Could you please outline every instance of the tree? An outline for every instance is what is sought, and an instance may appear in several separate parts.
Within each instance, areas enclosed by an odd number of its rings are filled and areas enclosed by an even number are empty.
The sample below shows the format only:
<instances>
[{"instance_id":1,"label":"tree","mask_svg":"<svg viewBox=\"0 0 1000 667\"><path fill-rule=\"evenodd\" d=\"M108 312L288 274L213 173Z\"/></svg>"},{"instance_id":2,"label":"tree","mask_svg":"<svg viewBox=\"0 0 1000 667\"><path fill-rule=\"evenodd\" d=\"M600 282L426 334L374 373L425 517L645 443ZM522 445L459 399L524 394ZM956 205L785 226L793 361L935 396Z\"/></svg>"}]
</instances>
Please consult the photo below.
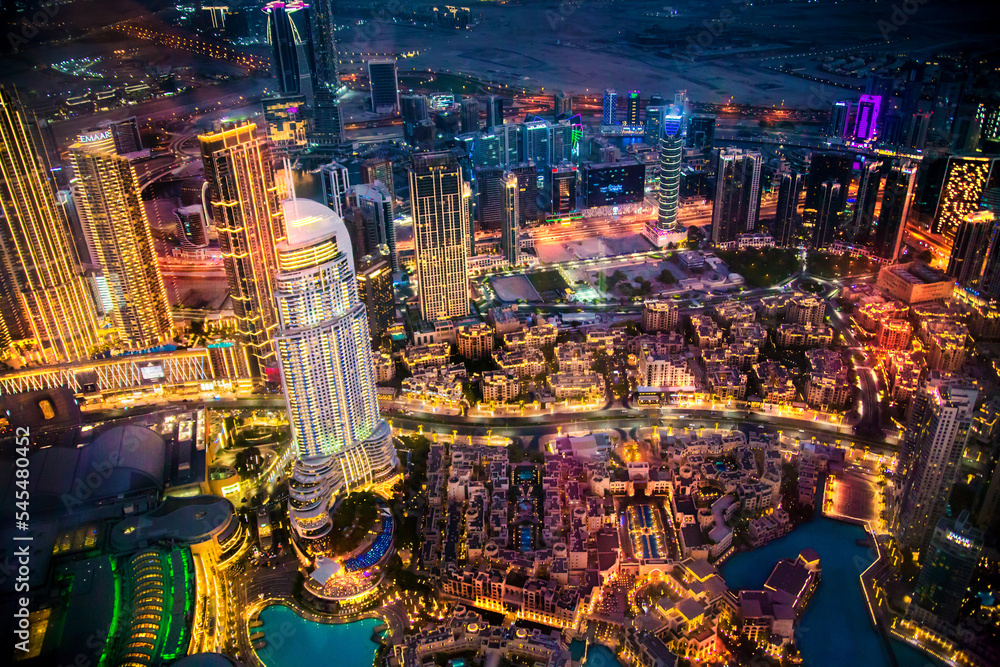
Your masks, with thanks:
<instances>
[{"instance_id":1,"label":"tree","mask_svg":"<svg viewBox=\"0 0 1000 667\"><path fill-rule=\"evenodd\" d=\"M669 270L665 268L660 273L657 278L660 283L666 285L672 284L676 282L676 278L674 276Z\"/></svg>"},{"instance_id":2,"label":"tree","mask_svg":"<svg viewBox=\"0 0 1000 667\"><path fill-rule=\"evenodd\" d=\"M619 269L617 269L608 277L607 281L608 287L613 287L617 284L623 282L627 278L626 274Z\"/></svg>"}]
</instances>

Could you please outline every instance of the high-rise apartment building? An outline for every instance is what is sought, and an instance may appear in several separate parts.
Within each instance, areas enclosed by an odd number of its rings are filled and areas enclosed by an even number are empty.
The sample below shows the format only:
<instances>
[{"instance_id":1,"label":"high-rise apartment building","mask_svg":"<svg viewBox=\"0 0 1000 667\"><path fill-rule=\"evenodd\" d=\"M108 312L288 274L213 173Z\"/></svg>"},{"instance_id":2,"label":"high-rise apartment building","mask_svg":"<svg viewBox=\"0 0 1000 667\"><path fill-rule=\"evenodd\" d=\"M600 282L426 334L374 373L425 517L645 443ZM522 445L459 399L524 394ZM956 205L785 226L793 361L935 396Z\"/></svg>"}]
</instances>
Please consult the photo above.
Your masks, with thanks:
<instances>
[{"instance_id":1,"label":"high-rise apartment building","mask_svg":"<svg viewBox=\"0 0 1000 667\"><path fill-rule=\"evenodd\" d=\"M539 216L538 199L537 170L533 162L513 164L507 170L516 176L518 184L518 198L520 214L520 220L525 223L537 220Z\"/></svg>"},{"instance_id":2,"label":"high-rise apartment building","mask_svg":"<svg viewBox=\"0 0 1000 667\"><path fill-rule=\"evenodd\" d=\"M478 101L472 98L462 99L460 107L462 132L478 132L480 128L480 106Z\"/></svg>"},{"instance_id":3,"label":"high-rise apartment building","mask_svg":"<svg viewBox=\"0 0 1000 667\"><path fill-rule=\"evenodd\" d=\"M829 127L828 125L827 135L832 138L844 138L847 134L851 111L851 103L848 101L838 101L832 105Z\"/></svg>"},{"instance_id":4,"label":"high-rise apartment building","mask_svg":"<svg viewBox=\"0 0 1000 667\"><path fill-rule=\"evenodd\" d=\"M340 104L332 88L320 86L315 89L314 97L312 129L307 133L307 140L310 145L317 146L335 146L344 142L344 128Z\"/></svg>"},{"instance_id":5,"label":"high-rise apartment building","mask_svg":"<svg viewBox=\"0 0 1000 667\"><path fill-rule=\"evenodd\" d=\"M415 130L418 124L429 119L429 103L427 97L422 95L401 95L400 100L401 109L400 112L403 122L404 128L404 140L408 143L413 142Z\"/></svg>"},{"instance_id":6,"label":"high-rise apartment building","mask_svg":"<svg viewBox=\"0 0 1000 667\"><path fill-rule=\"evenodd\" d=\"M170 309L153 242L150 226L142 199L137 174L128 159L115 153L94 149L92 144L77 144L70 147L70 158L75 176L73 187L75 203L85 235L89 242L92 260L99 265L108 288L113 306L112 316L123 346L133 349L143 349L158 345L170 337L173 324Z\"/></svg>"},{"instance_id":7,"label":"high-rise apartment building","mask_svg":"<svg viewBox=\"0 0 1000 667\"><path fill-rule=\"evenodd\" d=\"M967 216L958 227L946 271L948 276L955 279L959 284L969 286L979 286L983 279L986 266L986 259L991 250L995 233L995 225L994 214L989 211L981 211Z\"/></svg>"},{"instance_id":8,"label":"high-rise apartment building","mask_svg":"<svg viewBox=\"0 0 1000 667\"><path fill-rule=\"evenodd\" d=\"M602 125L610 126L618 124L618 98L617 91L613 89L606 89L604 92L603 102Z\"/></svg>"},{"instance_id":9,"label":"high-rise apartment building","mask_svg":"<svg viewBox=\"0 0 1000 667\"><path fill-rule=\"evenodd\" d=\"M365 161L361 166L361 177L362 183L372 184L379 180L385 187L389 196L393 218L395 217L395 187L392 161L388 159L378 158L372 158Z\"/></svg>"},{"instance_id":10,"label":"high-rise apartment building","mask_svg":"<svg viewBox=\"0 0 1000 667\"><path fill-rule=\"evenodd\" d=\"M398 271L399 267L394 220L392 216L392 199L386 186L377 179L374 183L355 186L351 188L349 198L359 210L363 219L365 239L364 245L370 253L375 254L380 246L384 246L388 254L388 260L393 271Z\"/></svg>"},{"instance_id":11,"label":"high-rise apartment building","mask_svg":"<svg viewBox=\"0 0 1000 667\"><path fill-rule=\"evenodd\" d=\"M523 146L522 154L525 160L532 161L540 168L544 167L552 163L551 125L546 120L537 120L523 124L522 134Z\"/></svg>"},{"instance_id":12,"label":"high-rise apartment building","mask_svg":"<svg viewBox=\"0 0 1000 667\"><path fill-rule=\"evenodd\" d=\"M294 536L306 552L320 551L332 526L328 511L336 495L383 482L392 476L397 463L389 426L381 419L378 409L374 360L365 305L359 298L349 235L342 219L324 205L294 197L282 203L282 217L288 221L288 236L277 243L274 295L280 320L275 342L284 388L296 462L289 485L289 513Z\"/></svg>"},{"instance_id":13,"label":"high-rise apartment building","mask_svg":"<svg viewBox=\"0 0 1000 667\"><path fill-rule=\"evenodd\" d=\"M398 113L400 109L398 86L397 64L395 58L379 58L367 61L367 67L370 84L370 92L371 110L376 113Z\"/></svg>"},{"instance_id":14,"label":"high-rise apartment building","mask_svg":"<svg viewBox=\"0 0 1000 667\"><path fill-rule=\"evenodd\" d=\"M504 114L503 99L499 96L495 95L491 95L487 98L486 119L486 128L493 128L504 124Z\"/></svg>"},{"instance_id":15,"label":"high-rise apartment building","mask_svg":"<svg viewBox=\"0 0 1000 667\"><path fill-rule=\"evenodd\" d=\"M512 266L516 266L519 262L520 250L520 223L519 186L517 177L513 173L505 172L501 183L502 209L501 250L508 263Z\"/></svg>"},{"instance_id":16,"label":"high-rise apartment building","mask_svg":"<svg viewBox=\"0 0 1000 667\"><path fill-rule=\"evenodd\" d=\"M819 184L815 204L816 208L807 210L809 219L812 223L812 244L815 249L821 249L827 247L834 239L840 224L840 219L843 212L843 199L841 183L831 180Z\"/></svg>"},{"instance_id":17,"label":"high-rise apartment building","mask_svg":"<svg viewBox=\"0 0 1000 667\"><path fill-rule=\"evenodd\" d=\"M794 172L781 173L773 234L777 244L781 247L789 247L796 243L798 227L798 203L805 184L805 179L804 175Z\"/></svg>"},{"instance_id":18,"label":"high-rise apartment building","mask_svg":"<svg viewBox=\"0 0 1000 667\"><path fill-rule=\"evenodd\" d=\"M809 230L812 236L814 247L821 248L833 240L834 233L838 230L841 216L846 206L848 193L852 180L853 157L849 154L830 152L813 153L809 169L803 215L803 223Z\"/></svg>"},{"instance_id":19,"label":"high-rise apartment building","mask_svg":"<svg viewBox=\"0 0 1000 667\"><path fill-rule=\"evenodd\" d=\"M273 146L284 149L303 149L307 143L308 120L305 105L307 100L303 94L296 95L282 95L262 98L262 111L268 137Z\"/></svg>"},{"instance_id":20,"label":"high-rise apartment building","mask_svg":"<svg viewBox=\"0 0 1000 667\"><path fill-rule=\"evenodd\" d=\"M707 114L692 114L688 119L685 140L685 145L689 148L711 149L713 145L716 122L716 116Z\"/></svg>"},{"instance_id":21,"label":"high-rise apartment building","mask_svg":"<svg viewBox=\"0 0 1000 667\"><path fill-rule=\"evenodd\" d=\"M348 167L338 162L331 162L320 166L319 171L323 195L323 203L337 213L340 217L344 218L344 210L348 190L350 186Z\"/></svg>"},{"instance_id":22,"label":"high-rise apartment building","mask_svg":"<svg viewBox=\"0 0 1000 667\"><path fill-rule=\"evenodd\" d=\"M272 280L276 269L275 247L285 236L285 226L268 145L258 134L253 122L222 129L199 137L206 178L209 187L212 216L217 229L230 293L237 322L237 330L250 352L252 373L258 378L266 366L274 361L272 338L277 325L272 288Z\"/></svg>"},{"instance_id":23,"label":"high-rise apartment building","mask_svg":"<svg viewBox=\"0 0 1000 667\"><path fill-rule=\"evenodd\" d=\"M974 415L978 389L947 378L934 377L927 380L921 390L923 400L916 403L908 417L907 427L915 429L911 439L912 445L903 482L900 508L895 522L897 538L903 547L915 552L923 552L931 539L934 528L945 512ZM921 415L912 415L914 409L920 410Z\"/></svg>"},{"instance_id":24,"label":"high-rise apartment building","mask_svg":"<svg viewBox=\"0 0 1000 667\"><path fill-rule=\"evenodd\" d=\"M387 332L394 322L395 314L392 273L388 254L378 253L364 256L358 263L357 275L358 296L364 304L367 312L370 335L373 345L377 347L384 342Z\"/></svg>"},{"instance_id":25,"label":"high-rise apartment building","mask_svg":"<svg viewBox=\"0 0 1000 667\"><path fill-rule=\"evenodd\" d=\"M644 142L654 147L658 147L660 137L662 132L663 120L667 107L661 106L648 105L645 110L644 129Z\"/></svg>"},{"instance_id":26,"label":"high-rise apartment building","mask_svg":"<svg viewBox=\"0 0 1000 667\"><path fill-rule=\"evenodd\" d=\"M94 304L86 280L80 273L75 249L63 211L56 202L49 173L36 151L25 116L14 95L0 86L0 213L0 317L0 347L8 348L13 341L34 339L32 355L36 361L51 364L86 359L98 341Z\"/></svg>"},{"instance_id":27,"label":"high-rise apartment building","mask_svg":"<svg viewBox=\"0 0 1000 667\"><path fill-rule=\"evenodd\" d=\"M109 127L116 152L120 155L126 155L138 152L143 150L143 146L138 126L137 120L134 116L120 121L112 122Z\"/></svg>"},{"instance_id":28,"label":"high-rise apartment building","mask_svg":"<svg viewBox=\"0 0 1000 667\"><path fill-rule=\"evenodd\" d=\"M761 193L760 183L763 160L760 153L731 149L719 149L716 154L716 187L712 218L712 241L716 244L735 241L740 234L752 232L756 228L759 217Z\"/></svg>"},{"instance_id":29,"label":"high-rise apartment building","mask_svg":"<svg viewBox=\"0 0 1000 667\"><path fill-rule=\"evenodd\" d=\"M463 179L461 167L450 152L417 154L409 171L409 177L420 312L422 319L429 321L466 316L469 310L468 258L470 249L469 188Z\"/></svg>"},{"instance_id":30,"label":"high-rise apartment building","mask_svg":"<svg viewBox=\"0 0 1000 667\"><path fill-rule=\"evenodd\" d=\"M895 260L899 255L917 176L917 168L906 161L896 160L887 173L883 189L883 197L875 230L872 251L881 259Z\"/></svg>"},{"instance_id":31,"label":"high-rise apartment building","mask_svg":"<svg viewBox=\"0 0 1000 667\"><path fill-rule=\"evenodd\" d=\"M930 540L906 616L921 624L952 623L956 621L969 593L969 586L984 544L984 533L972 525L967 511L963 511L957 518L943 517L938 520Z\"/></svg>"},{"instance_id":32,"label":"high-rise apartment building","mask_svg":"<svg viewBox=\"0 0 1000 667\"><path fill-rule=\"evenodd\" d=\"M576 210L577 194L578 172L576 165L563 164L552 168L547 175L549 186L549 212L556 215L565 214Z\"/></svg>"},{"instance_id":33,"label":"high-rise apartment building","mask_svg":"<svg viewBox=\"0 0 1000 667\"><path fill-rule=\"evenodd\" d=\"M478 223L481 230L498 230L502 228L504 216L503 210L504 200L503 191L506 171L500 167L481 167L474 170L476 186Z\"/></svg>"},{"instance_id":34,"label":"high-rise apartment building","mask_svg":"<svg viewBox=\"0 0 1000 667\"><path fill-rule=\"evenodd\" d=\"M876 160L868 160L863 163L861 167L854 209L846 230L847 240L852 243L863 244L867 242L875 226L875 210L881 188L883 175L883 163Z\"/></svg>"}]
</instances>

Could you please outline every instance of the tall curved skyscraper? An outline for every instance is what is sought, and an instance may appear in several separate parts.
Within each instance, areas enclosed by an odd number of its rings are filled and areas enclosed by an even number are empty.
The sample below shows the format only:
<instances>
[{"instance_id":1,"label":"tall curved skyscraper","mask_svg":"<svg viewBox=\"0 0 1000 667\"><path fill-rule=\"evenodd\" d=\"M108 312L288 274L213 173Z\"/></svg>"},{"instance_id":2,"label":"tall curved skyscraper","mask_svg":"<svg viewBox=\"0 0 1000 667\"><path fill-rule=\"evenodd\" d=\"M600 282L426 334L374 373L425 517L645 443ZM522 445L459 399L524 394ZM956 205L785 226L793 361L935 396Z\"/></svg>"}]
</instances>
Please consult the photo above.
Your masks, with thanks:
<instances>
[{"instance_id":1,"label":"tall curved skyscraper","mask_svg":"<svg viewBox=\"0 0 1000 667\"><path fill-rule=\"evenodd\" d=\"M330 208L313 201L293 198L282 203L288 237L277 245L277 274L273 285L280 327L274 342L281 369L297 460L290 483L289 512L292 525L311 553L322 551L324 539L331 527L328 508L341 493L381 483L393 477L397 462L389 425L380 418L377 401L375 372L366 310L358 295L350 238L343 220Z\"/></svg>"}]
</instances>

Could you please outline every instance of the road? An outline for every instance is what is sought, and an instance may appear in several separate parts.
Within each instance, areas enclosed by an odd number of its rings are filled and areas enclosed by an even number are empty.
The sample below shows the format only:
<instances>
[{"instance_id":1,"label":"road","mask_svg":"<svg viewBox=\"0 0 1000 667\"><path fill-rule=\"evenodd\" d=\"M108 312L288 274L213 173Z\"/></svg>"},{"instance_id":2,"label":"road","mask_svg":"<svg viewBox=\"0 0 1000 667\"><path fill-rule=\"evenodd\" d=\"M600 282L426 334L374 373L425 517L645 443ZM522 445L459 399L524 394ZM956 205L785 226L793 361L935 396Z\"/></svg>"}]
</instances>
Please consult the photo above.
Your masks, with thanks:
<instances>
[{"instance_id":1,"label":"road","mask_svg":"<svg viewBox=\"0 0 1000 667\"><path fill-rule=\"evenodd\" d=\"M891 455L897 449L883 438L848 433L850 427L747 411L727 409L716 410L674 408L649 409L625 408L612 408L590 412L584 415L568 413L525 417L468 417L428 413L401 414L395 413L384 415L394 428L450 435L454 432L460 436L485 436L489 430L495 435L522 439L528 447L537 447L540 436L581 431L618 430L624 434L632 434L638 428L655 425L677 429L726 428L736 429L749 425L772 433L781 430L793 436L797 431L800 438L816 437L869 448L873 453ZM270 397L210 401L206 406L214 409L284 409L284 398ZM88 423L124 417L133 417L169 407L195 408L198 404L186 403L134 407L128 410L111 410L83 413Z\"/></svg>"}]
</instances>

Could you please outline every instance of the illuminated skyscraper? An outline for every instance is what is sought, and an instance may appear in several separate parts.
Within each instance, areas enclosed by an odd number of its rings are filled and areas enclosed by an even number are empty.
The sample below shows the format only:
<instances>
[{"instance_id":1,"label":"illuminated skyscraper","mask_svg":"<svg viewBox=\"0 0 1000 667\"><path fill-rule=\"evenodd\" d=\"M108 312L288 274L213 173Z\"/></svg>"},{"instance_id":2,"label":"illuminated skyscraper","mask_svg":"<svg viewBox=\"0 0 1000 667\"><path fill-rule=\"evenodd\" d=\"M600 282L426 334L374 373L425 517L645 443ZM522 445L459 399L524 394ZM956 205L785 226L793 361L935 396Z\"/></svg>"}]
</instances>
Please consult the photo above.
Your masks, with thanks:
<instances>
[{"instance_id":1,"label":"illuminated skyscraper","mask_svg":"<svg viewBox=\"0 0 1000 667\"><path fill-rule=\"evenodd\" d=\"M666 112L664 119L663 128L660 138L660 154L658 200L659 206L656 227L656 233L678 231L677 214L679 198L681 162L683 147L683 115L681 109L675 105Z\"/></svg>"},{"instance_id":2,"label":"illuminated skyscraper","mask_svg":"<svg viewBox=\"0 0 1000 667\"><path fill-rule=\"evenodd\" d=\"M502 209L501 250L505 258L511 266L517 266L519 259L520 251L520 212L518 179L513 173L505 172L501 183Z\"/></svg>"},{"instance_id":3,"label":"illuminated skyscraper","mask_svg":"<svg viewBox=\"0 0 1000 667\"><path fill-rule=\"evenodd\" d=\"M687 129L685 139L685 145L690 148L706 148L711 149L714 141L714 134L716 122L716 115L694 114L689 117L687 123Z\"/></svg>"},{"instance_id":4,"label":"illuminated skyscraper","mask_svg":"<svg viewBox=\"0 0 1000 667\"><path fill-rule=\"evenodd\" d=\"M277 243L277 270L273 281L280 327L275 338L297 461L289 485L289 512L293 530L308 552L321 543L332 527L328 509L338 494L382 482L391 477L397 463L389 426L379 417L375 373L367 311L359 298L349 235L341 217L320 203L293 198L282 203L283 217L287 222L288 236Z\"/></svg>"},{"instance_id":5,"label":"illuminated skyscraper","mask_svg":"<svg viewBox=\"0 0 1000 667\"><path fill-rule=\"evenodd\" d=\"M340 105L332 89L324 86L318 86L314 94L313 117L312 129L306 134L309 145L328 146L341 144L344 140L343 123Z\"/></svg>"},{"instance_id":6,"label":"illuminated skyscraper","mask_svg":"<svg viewBox=\"0 0 1000 667\"><path fill-rule=\"evenodd\" d=\"M908 416L907 428L915 431L912 435L912 450L909 454L903 482L900 510L896 518L896 534L903 548L916 552L923 552L931 538L935 526L944 513L951 493L974 414L978 389L947 378L929 378L921 390L923 400L915 401Z\"/></svg>"},{"instance_id":7,"label":"illuminated skyscraper","mask_svg":"<svg viewBox=\"0 0 1000 667\"><path fill-rule=\"evenodd\" d=\"M389 264L388 255L380 252L375 254L367 255L358 262L357 281L359 297L364 304L367 312L371 341L376 347L382 343L387 331L392 325L395 318L395 308L393 290L392 270Z\"/></svg>"},{"instance_id":8,"label":"illuminated skyscraper","mask_svg":"<svg viewBox=\"0 0 1000 667\"><path fill-rule=\"evenodd\" d=\"M25 118L14 97L0 86L0 210L4 214L0 224L0 317L0 347L7 348L13 340L35 339L34 356L42 363L59 363L85 359L98 341L94 305L85 279L80 275L74 246L63 211L56 203L49 176L32 143Z\"/></svg>"},{"instance_id":9,"label":"illuminated skyscraper","mask_svg":"<svg viewBox=\"0 0 1000 667\"><path fill-rule=\"evenodd\" d=\"M523 149L522 154L525 160L532 161L539 167L544 167L552 163L552 145L550 140L551 128L550 124L544 120L530 121L523 124Z\"/></svg>"},{"instance_id":10,"label":"illuminated skyscraper","mask_svg":"<svg viewBox=\"0 0 1000 667\"><path fill-rule=\"evenodd\" d=\"M863 95L858 103L855 118L854 130L853 135L858 140L865 141L874 139L877 133L877 123L881 109L882 102L879 97L872 95Z\"/></svg>"},{"instance_id":11,"label":"illuminated skyscraper","mask_svg":"<svg viewBox=\"0 0 1000 667\"><path fill-rule=\"evenodd\" d=\"M848 131L848 125L850 118L850 111L851 105L849 101L837 101L832 107L829 128L828 126L827 135L833 138L842 138L846 136Z\"/></svg>"},{"instance_id":12,"label":"illuminated skyscraper","mask_svg":"<svg viewBox=\"0 0 1000 667\"><path fill-rule=\"evenodd\" d=\"M569 213L576 210L578 171L575 165L564 164L551 169L547 175L549 184L549 211L556 215Z\"/></svg>"},{"instance_id":13,"label":"illuminated skyscraper","mask_svg":"<svg viewBox=\"0 0 1000 667\"><path fill-rule=\"evenodd\" d=\"M846 206L848 192L853 179L853 159L851 155L833 152L819 152L812 155L809 169L803 215L803 224L811 231L814 247L821 248L833 240L833 236L840 226L840 218ZM837 185L836 196L832 197L834 190L833 185Z\"/></svg>"},{"instance_id":14,"label":"illuminated skyscraper","mask_svg":"<svg viewBox=\"0 0 1000 667\"><path fill-rule=\"evenodd\" d=\"M658 147L659 141L662 131L663 121L667 107L650 105L646 107L644 125L644 141L648 144L652 146Z\"/></svg>"},{"instance_id":15,"label":"illuminated skyscraper","mask_svg":"<svg viewBox=\"0 0 1000 667\"><path fill-rule=\"evenodd\" d=\"M735 241L740 234L753 232L758 222L761 195L760 182L763 161L760 153L731 149L720 149L716 155L716 189L712 213L712 241L716 244Z\"/></svg>"},{"instance_id":16,"label":"illuminated skyscraper","mask_svg":"<svg viewBox=\"0 0 1000 667\"><path fill-rule=\"evenodd\" d=\"M617 91L613 89L606 89L604 92L603 102L602 125L610 126L618 124L617 111L618 98L617 97Z\"/></svg>"},{"instance_id":17,"label":"illuminated skyscraper","mask_svg":"<svg viewBox=\"0 0 1000 667\"><path fill-rule=\"evenodd\" d=\"M340 86L335 33L335 12L332 0L310 0L311 10L309 14L311 31L312 49L315 61L315 71L317 83L335 92Z\"/></svg>"},{"instance_id":18,"label":"illuminated skyscraper","mask_svg":"<svg viewBox=\"0 0 1000 667\"><path fill-rule=\"evenodd\" d=\"M995 163L994 159L983 157L952 156L948 158L945 176L932 227L932 232L951 236L968 214L978 211L980 207L980 200L989 182Z\"/></svg>"},{"instance_id":19,"label":"illuminated skyscraper","mask_svg":"<svg viewBox=\"0 0 1000 667\"><path fill-rule=\"evenodd\" d=\"M366 242L365 247L369 248L371 252L375 252L380 246L384 246L389 256L389 261L393 271L399 271L394 222L392 216L392 199L386 186L379 179L372 183L368 183L352 187L348 197L360 211L364 222Z\"/></svg>"},{"instance_id":20,"label":"illuminated skyscraper","mask_svg":"<svg viewBox=\"0 0 1000 667\"><path fill-rule=\"evenodd\" d=\"M948 276L955 279L959 284L969 286L978 286L983 278L986 258L990 251L995 227L994 214L988 210L967 215L957 229L946 272Z\"/></svg>"},{"instance_id":21,"label":"illuminated skyscraper","mask_svg":"<svg viewBox=\"0 0 1000 667\"><path fill-rule=\"evenodd\" d=\"M468 259L471 233L468 209L469 189L462 177L461 168L450 152L440 152L416 155L409 176L420 311L422 319L430 321L466 316L469 310Z\"/></svg>"},{"instance_id":22,"label":"illuminated skyscraper","mask_svg":"<svg viewBox=\"0 0 1000 667\"><path fill-rule=\"evenodd\" d=\"M263 9L267 16L267 38L272 50L272 60L273 72L278 84L278 94L305 94L308 101L312 103L313 87L313 78L316 67L313 49L312 30L309 5L299 0L286 1L276 0L266 4Z\"/></svg>"},{"instance_id":23,"label":"illuminated skyscraper","mask_svg":"<svg viewBox=\"0 0 1000 667\"><path fill-rule=\"evenodd\" d=\"M370 84L370 90L371 110L376 113L398 113L400 109L398 86L397 64L395 58L380 58L366 61Z\"/></svg>"},{"instance_id":24,"label":"illuminated skyscraper","mask_svg":"<svg viewBox=\"0 0 1000 667\"><path fill-rule=\"evenodd\" d=\"M906 161L895 161L886 176L883 192L883 197L874 236L873 250L876 256L893 261L898 257L907 220L917 174L917 168Z\"/></svg>"},{"instance_id":25,"label":"illuminated skyscraper","mask_svg":"<svg viewBox=\"0 0 1000 667\"><path fill-rule=\"evenodd\" d=\"M940 621L951 623L956 621L969 592L969 586L983 547L983 533L972 525L967 511L963 511L956 519L942 517L935 527L916 584L907 616L921 623Z\"/></svg>"},{"instance_id":26,"label":"illuminated skyscraper","mask_svg":"<svg viewBox=\"0 0 1000 667\"><path fill-rule=\"evenodd\" d=\"M333 209L339 216L343 217L347 193L350 186L348 168L337 162L331 162L320 166L319 170L323 193L323 200L325 205Z\"/></svg>"},{"instance_id":27,"label":"illuminated skyscraper","mask_svg":"<svg viewBox=\"0 0 1000 667\"><path fill-rule=\"evenodd\" d=\"M95 144L77 143L70 147L70 159L75 173L74 196L81 223L92 246L92 258L102 269L114 308L112 315L124 346L135 349L143 349L157 345L170 337L173 324L169 305L135 171L127 158L95 148Z\"/></svg>"},{"instance_id":28,"label":"illuminated skyscraper","mask_svg":"<svg viewBox=\"0 0 1000 667\"><path fill-rule=\"evenodd\" d=\"M631 128L640 128L641 124L639 119L640 103L640 93L638 90L628 91L625 125Z\"/></svg>"},{"instance_id":29,"label":"illuminated skyscraper","mask_svg":"<svg viewBox=\"0 0 1000 667\"><path fill-rule=\"evenodd\" d=\"M854 209L847 230L847 240L852 243L862 244L867 242L874 227L876 205L881 187L883 174L883 165L881 161L869 160L862 163Z\"/></svg>"},{"instance_id":30,"label":"illuminated skyscraper","mask_svg":"<svg viewBox=\"0 0 1000 667\"><path fill-rule=\"evenodd\" d=\"M272 291L272 278L276 268L275 245L285 237L285 226L267 143L256 134L256 125L249 123L199 137L206 178L210 191L212 215L217 230L238 329L251 354L251 369L255 377L262 373L263 367L274 361L272 338L277 322Z\"/></svg>"},{"instance_id":31,"label":"illuminated skyscraper","mask_svg":"<svg viewBox=\"0 0 1000 667\"><path fill-rule=\"evenodd\" d=\"M385 187L390 199L391 213L395 217L395 190L393 168L392 161L388 159L376 158L372 158L365 161L361 167L361 177L362 183L368 184L372 184L379 180Z\"/></svg>"},{"instance_id":32,"label":"illuminated skyscraper","mask_svg":"<svg viewBox=\"0 0 1000 667\"><path fill-rule=\"evenodd\" d=\"M815 203L816 209L807 209L807 214L813 226L812 234L813 248L818 249L824 248L832 242L839 227L840 217L843 211L842 200L842 185L834 180L828 180L818 185L818 193Z\"/></svg>"}]
</instances>

